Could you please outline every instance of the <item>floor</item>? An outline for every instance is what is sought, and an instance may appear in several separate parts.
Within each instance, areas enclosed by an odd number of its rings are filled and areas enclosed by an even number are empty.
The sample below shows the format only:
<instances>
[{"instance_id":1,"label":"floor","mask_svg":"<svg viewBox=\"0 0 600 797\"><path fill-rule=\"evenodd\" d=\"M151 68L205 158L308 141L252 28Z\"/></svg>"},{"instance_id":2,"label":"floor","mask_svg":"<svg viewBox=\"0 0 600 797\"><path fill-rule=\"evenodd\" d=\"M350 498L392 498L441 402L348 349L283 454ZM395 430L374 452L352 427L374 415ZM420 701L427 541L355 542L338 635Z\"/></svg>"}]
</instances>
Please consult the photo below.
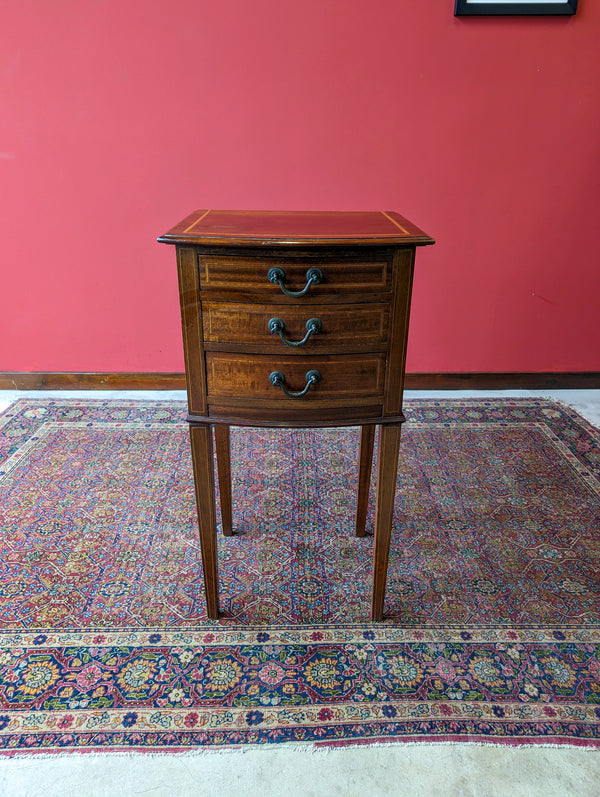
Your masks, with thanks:
<instances>
[{"instance_id":1,"label":"floor","mask_svg":"<svg viewBox=\"0 0 600 797\"><path fill-rule=\"evenodd\" d=\"M116 795L142 795L150 797L219 797L261 795L265 797L375 796L384 795L419 797L572 797L600 797L600 751L568 747L524 747L516 748L461 744L416 744L412 745L353 746L329 751L281 747L173 755L77 755L0 759L0 797L75 797L84 794L94 797L112 797ZM444 398L522 396L546 396L567 403L600 428L600 390L518 391L463 391L407 392L406 398ZM0 391L0 411L19 397L92 398L185 400L184 392L34 391Z\"/></svg>"}]
</instances>

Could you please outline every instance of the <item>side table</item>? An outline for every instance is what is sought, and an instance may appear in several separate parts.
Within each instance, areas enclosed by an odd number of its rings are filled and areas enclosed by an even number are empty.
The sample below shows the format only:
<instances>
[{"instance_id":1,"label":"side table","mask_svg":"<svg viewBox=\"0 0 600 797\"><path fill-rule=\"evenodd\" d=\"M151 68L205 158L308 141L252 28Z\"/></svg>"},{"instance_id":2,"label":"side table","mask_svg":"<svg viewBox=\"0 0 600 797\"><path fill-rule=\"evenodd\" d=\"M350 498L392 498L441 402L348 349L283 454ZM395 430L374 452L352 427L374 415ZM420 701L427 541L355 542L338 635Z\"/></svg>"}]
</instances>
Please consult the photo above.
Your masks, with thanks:
<instances>
[{"instance_id":1,"label":"side table","mask_svg":"<svg viewBox=\"0 0 600 797\"><path fill-rule=\"evenodd\" d=\"M208 618L217 619L219 610L212 430L214 426L224 534L232 535L232 517L228 425L284 427L361 426L356 527L357 536L364 536L375 426L380 426L373 564L372 620L382 620L401 429L403 421L402 400L412 283L416 247L435 243L431 238L406 219L394 212L305 212L197 210L157 240L176 246L186 372L190 431Z\"/></svg>"}]
</instances>

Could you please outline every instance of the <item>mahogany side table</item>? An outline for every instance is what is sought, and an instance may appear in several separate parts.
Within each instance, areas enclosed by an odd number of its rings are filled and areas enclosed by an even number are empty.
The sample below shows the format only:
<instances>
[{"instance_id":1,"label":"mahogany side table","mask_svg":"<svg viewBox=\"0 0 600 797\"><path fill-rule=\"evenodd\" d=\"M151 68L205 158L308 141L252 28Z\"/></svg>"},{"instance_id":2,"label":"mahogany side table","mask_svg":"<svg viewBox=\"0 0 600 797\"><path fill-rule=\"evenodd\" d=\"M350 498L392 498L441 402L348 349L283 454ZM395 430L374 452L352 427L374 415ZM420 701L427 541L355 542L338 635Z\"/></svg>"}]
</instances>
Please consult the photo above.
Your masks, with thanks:
<instances>
[{"instance_id":1,"label":"mahogany side table","mask_svg":"<svg viewBox=\"0 0 600 797\"><path fill-rule=\"evenodd\" d=\"M413 272L416 247L435 243L432 238L395 212L304 212L196 210L157 240L176 246L186 372L190 431L208 618L217 619L219 611L212 431L214 425L224 534L232 535L229 425L282 427L361 426L356 534L364 537L375 426L380 426L373 564L372 620L382 620L400 439L405 362Z\"/></svg>"}]
</instances>

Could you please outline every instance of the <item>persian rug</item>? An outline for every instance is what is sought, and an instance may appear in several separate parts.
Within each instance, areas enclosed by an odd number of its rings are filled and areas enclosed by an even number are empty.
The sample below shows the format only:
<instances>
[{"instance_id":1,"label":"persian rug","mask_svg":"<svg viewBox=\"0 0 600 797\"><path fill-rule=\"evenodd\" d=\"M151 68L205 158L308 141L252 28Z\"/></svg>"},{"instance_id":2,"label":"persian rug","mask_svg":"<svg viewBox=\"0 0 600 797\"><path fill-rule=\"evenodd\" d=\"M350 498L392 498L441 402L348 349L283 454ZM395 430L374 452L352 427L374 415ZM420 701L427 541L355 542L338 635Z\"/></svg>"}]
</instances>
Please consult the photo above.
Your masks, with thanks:
<instances>
[{"instance_id":1,"label":"persian rug","mask_svg":"<svg viewBox=\"0 0 600 797\"><path fill-rule=\"evenodd\" d=\"M369 623L372 537L356 538L353 533L359 434L357 429L285 430L231 429L235 537L218 539L222 616L218 622L206 619L185 404L29 399L16 402L0 416L0 748L5 755L25 751L189 750L266 743L339 744L421 740L600 745L600 433L571 409L541 399L407 401L400 461L384 623Z\"/></svg>"}]
</instances>

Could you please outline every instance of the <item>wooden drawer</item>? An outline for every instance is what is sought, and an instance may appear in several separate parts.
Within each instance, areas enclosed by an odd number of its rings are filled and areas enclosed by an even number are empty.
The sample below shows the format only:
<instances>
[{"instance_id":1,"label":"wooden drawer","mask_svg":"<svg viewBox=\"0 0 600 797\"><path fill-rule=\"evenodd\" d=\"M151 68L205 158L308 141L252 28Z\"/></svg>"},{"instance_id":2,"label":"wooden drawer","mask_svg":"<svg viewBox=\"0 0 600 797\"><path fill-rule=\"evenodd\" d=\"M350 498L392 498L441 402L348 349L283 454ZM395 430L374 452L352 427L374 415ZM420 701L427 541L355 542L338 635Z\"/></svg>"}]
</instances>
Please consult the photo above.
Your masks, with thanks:
<instances>
[{"instance_id":1,"label":"wooden drawer","mask_svg":"<svg viewBox=\"0 0 600 797\"><path fill-rule=\"evenodd\" d=\"M207 350L221 350L230 345L259 348L268 351L299 354L328 351L346 351L385 350L387 345L389 317L389 304L369 303L353 305L269 305L245 303L211 302L202 302L204 344ZM302 341L307 334L307 322L315 318L320 325L319 332L311 334L302 346L293 347L285 344L278 333L269 331L269 322L277 318L283 325L282 333L286 340L294 342Z\"/></svg>"},{"instance_id":2,"label":"wooden drawer","mask_svg":"<svg viewBox=\"0 0 600 797\"><path fill-rule=\"evenodd\" d=\"M201 292L227 297L236 293L263 294L266 301L314 301L325 300L344 301L345 296L362 294L366 295L388 293L391 289L392 256L352 258L287 258L210 254L199 253L198 259ZM322 272L322 282L310 286L305 296L299 298L286 296L279 284L269 281L269 272L276 267L284 273L283 283L287 290L299 292L307 285L307 271L316 268Z\"/></svg>"},{"instance_id":3,"label":"wooden drawer","mask_svg":"<svg viewBox=\"0 0 600 797\"><path fill-rule=\"evenodd\" d=\"M258 400L275 400L287 406L293 404L300 407L308 402L345 400L349 399L353 402L382 398L385 374L385 354L376 352L359 355L313 356L235 354L226 352L206 352L207 395L209 403L215 399L233 398L243 403ZM319 383L311 386L305 395L300 398L289 398L279 386L273 385L270 380L271 373L280 372L285 376L285 388L294 392L302 391L306 384L306 373L312 370L318 371L321 377Z\"/></svg>"}]
</instances>

